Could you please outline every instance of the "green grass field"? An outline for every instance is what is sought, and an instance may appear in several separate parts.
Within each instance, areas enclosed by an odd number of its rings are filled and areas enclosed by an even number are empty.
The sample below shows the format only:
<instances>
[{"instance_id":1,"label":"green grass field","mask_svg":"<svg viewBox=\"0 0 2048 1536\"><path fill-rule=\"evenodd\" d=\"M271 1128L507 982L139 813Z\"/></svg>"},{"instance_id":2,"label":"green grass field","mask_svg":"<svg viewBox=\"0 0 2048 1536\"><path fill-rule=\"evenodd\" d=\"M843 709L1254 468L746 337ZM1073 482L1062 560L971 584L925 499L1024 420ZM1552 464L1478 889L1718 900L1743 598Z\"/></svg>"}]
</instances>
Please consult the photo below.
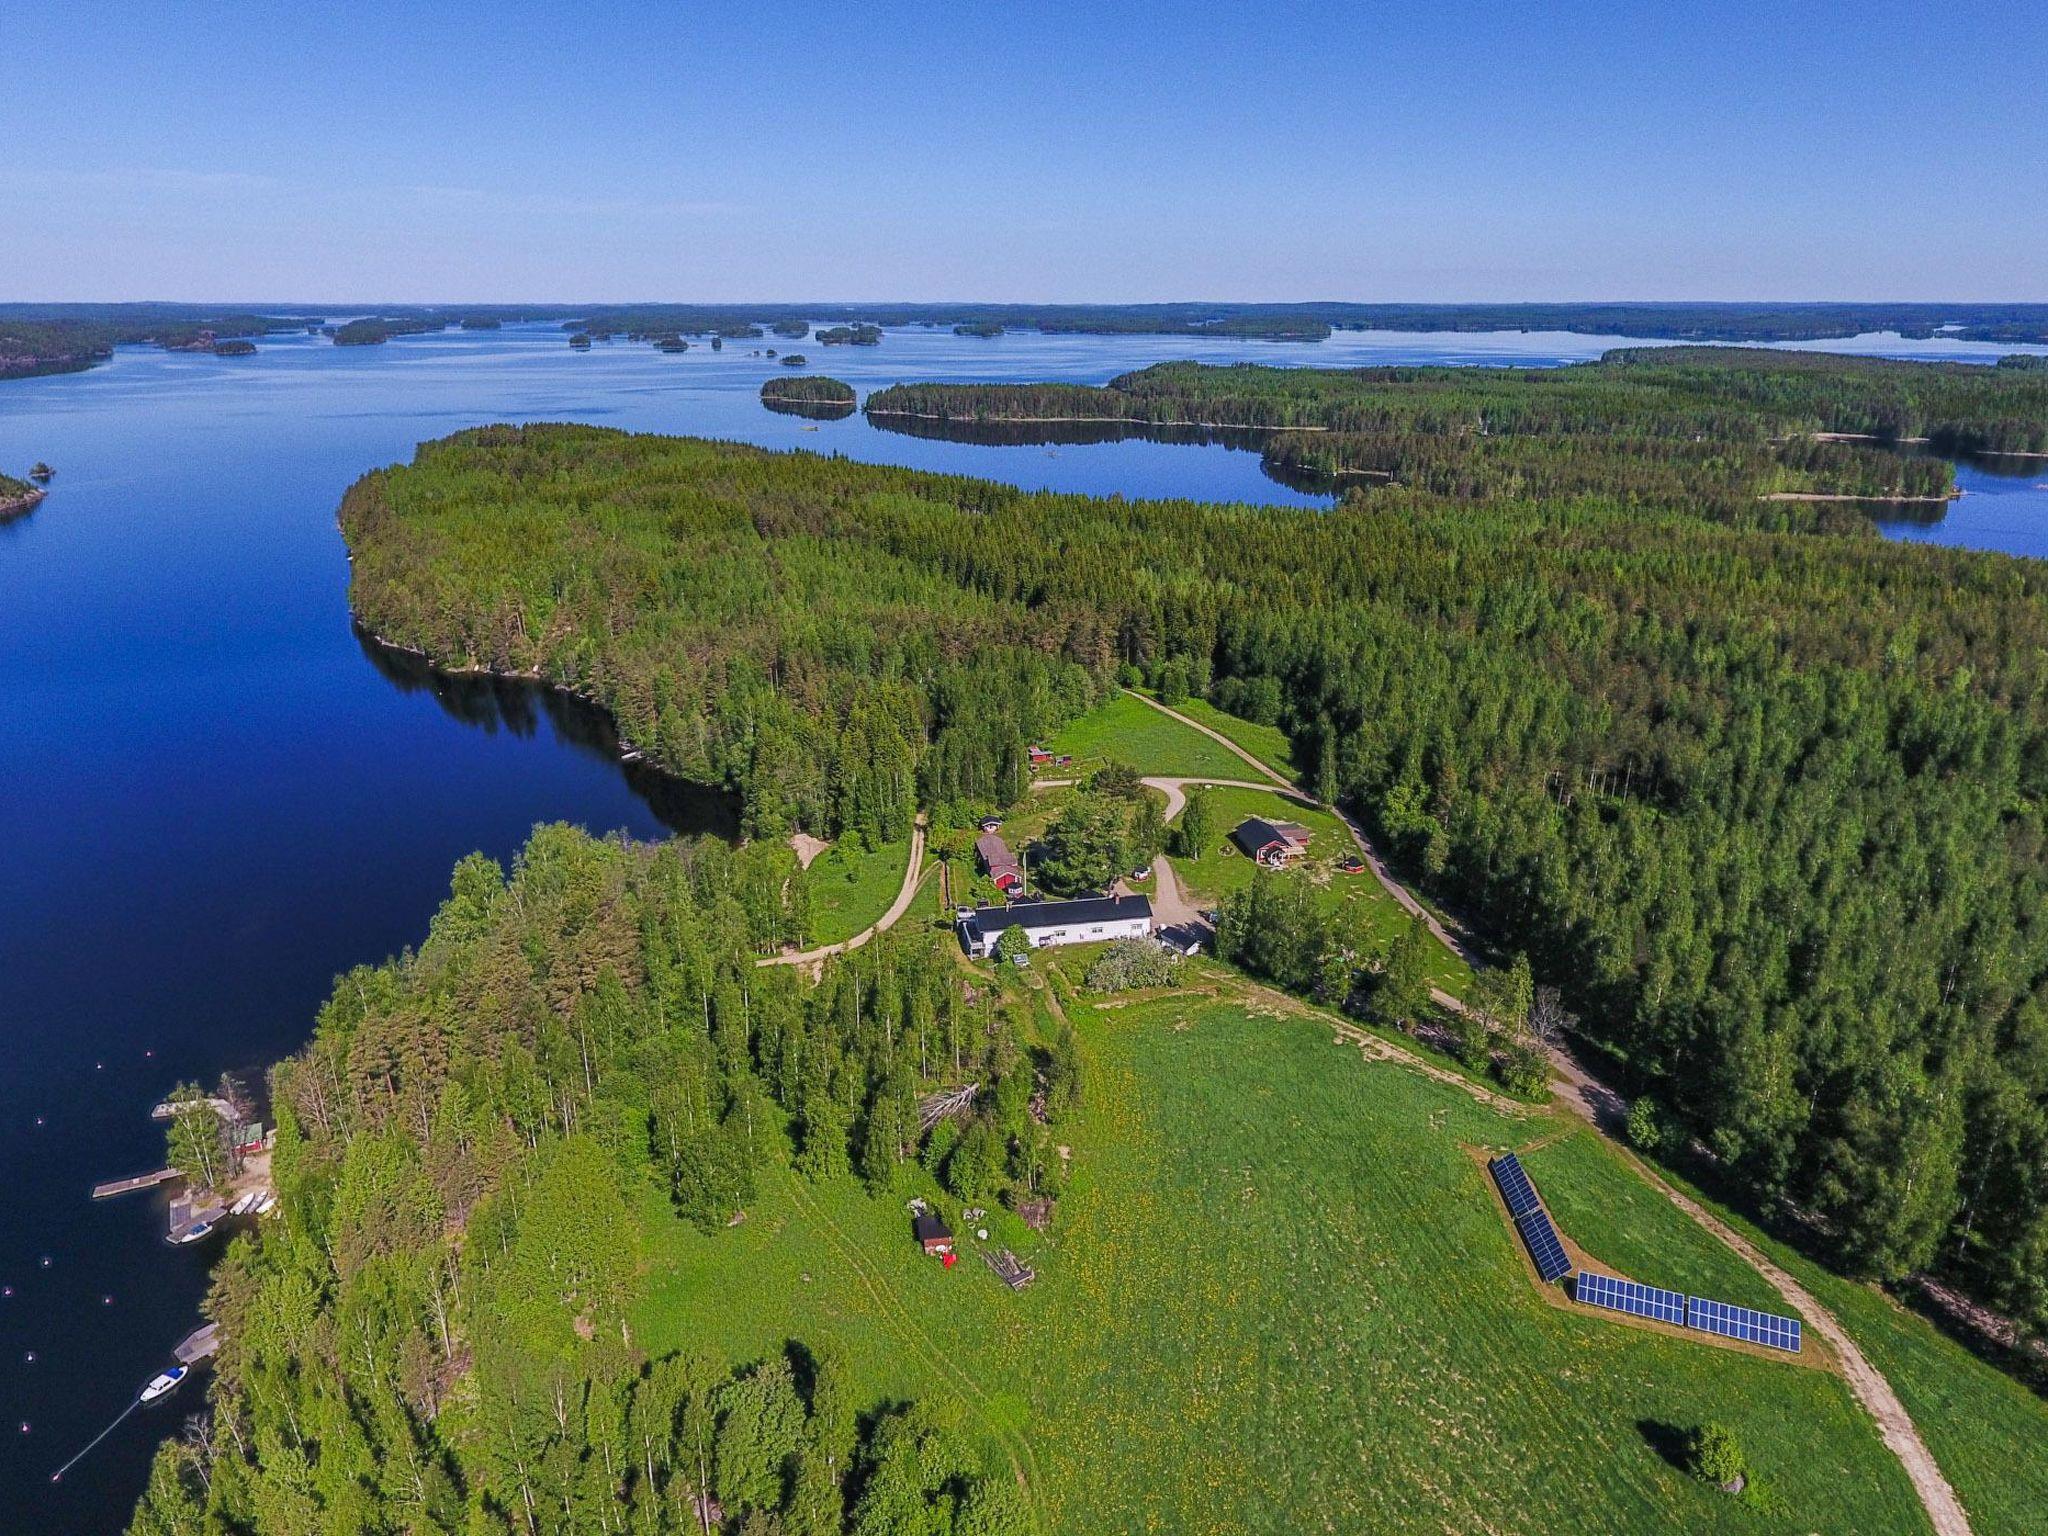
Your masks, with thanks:
<instances>
[{"instance_id":1,"label":"green grass field","mask_svg":"<svg viewBox=\"0 0 2048 1536\"><path fill-rule=\"evenodd\" d=\"M949 1408L989 1453L1025 1470L1047 1533L1300 1531L1906 1532L1926 1529L1901 1470L1832 1375L1662 1335L1549 1304L1535 1287L1468 1145L1523 1145L1550 1120L1505 1117L1400 1065L1368 1062L1307 1017L1261 1017L1216 1000L1176 995L1123 1007L1069 1005L1083 1045L1088 1102L1068 1128L1077 1171L1051 1236L1026 1252L1040 1279L1021 1295L1004 1290L969 1252L951 1273L914 1251L901 1196L873 1200L851 1180L816 1189L777 1169L744 1225L707 1238L649 1204L649 1290L634 1316L635 1343L654 1352L692 1344L740 1361L827 1332L846 1344L866 1400L920 1395ZM1677 1470L1662 1452L1672 1431L1711 1418L1734 1426L1773 1493L1771 1504L1732 1501ZM1668 1205L1630 1217L1637 1241L1676 1247L1690 1224ZM1626 1170L1590 1159L1560 1179L1623 1199Z\"/></svg>"},{"instance_id":2,"label":"green grass field","mask_svg":"<svg viewBox=\"0 0 2048 1536\"><path fill-rule=\"evenodd\" d=\"M1665 1175L1757 1244L1833 1312L1872 1363L1890 1381L1968 1512L1977 1536L2033 1536L2044 1529L2043 1511L2048 1509L2048 1401L1944 1335L1934 1325L1875 1288L1828 1272L1666 1170Z\"/></svg>"},{"instance_id":3,"label":"green grass field","mask_svg":"<svg viewBox=\"0 0 2048 1536\"><path fill-rule=\"evenodd\" d=\"M1520 1157L1558 1226L1598 1267L1644 1283L1780 1314L1790 1311L1783 1297L1739 1256L1692 1221L1670 1222L1670 1203L1657 1189L1630 1174L1620 1154L1590 1129L1581 1127Z\"/></svg>"},{"instance_id":4,"label":"green grass field","mask_svg":"<svg viewBox=\"0 0 2048 1536\"><path fill-rule=\"evenodd\" d=\"M838 843L819 855L807 870L814 944L839 943L876 922L886 911L901 889L910 847L908 838L850 854Z\"/></svg>"},{"instance_id":5,"label":"green grass field","mask_svg":"<svg viewBox=\"0 0 2048 1536\"><path fill-rule=\"evenodd\" d=\"M1147 775L1171 777L1211 776L1229 779L1253 778L1257 771L1221 744L1129 695L1121 693L1068 725L1045 746L1056 753L1073 756L1074 762L1066 768L1047 770L1049 776L1082 778L1111 759L1122 762Z\"/></svg>"},{"instance_id":6,"label":"green grass field","mask_svg":"<svg viewBox=\"0 0 2048 1536\"><path fill-rule=\"evenodd\" d=\"M1298 780L1301 770L1294 761L1292 742L1277 726L1262 725L1233 716L1200 699L1191 698L1173 707L1180 713L1219 732L1291 780Z\"/></svg>"}]
</instances>

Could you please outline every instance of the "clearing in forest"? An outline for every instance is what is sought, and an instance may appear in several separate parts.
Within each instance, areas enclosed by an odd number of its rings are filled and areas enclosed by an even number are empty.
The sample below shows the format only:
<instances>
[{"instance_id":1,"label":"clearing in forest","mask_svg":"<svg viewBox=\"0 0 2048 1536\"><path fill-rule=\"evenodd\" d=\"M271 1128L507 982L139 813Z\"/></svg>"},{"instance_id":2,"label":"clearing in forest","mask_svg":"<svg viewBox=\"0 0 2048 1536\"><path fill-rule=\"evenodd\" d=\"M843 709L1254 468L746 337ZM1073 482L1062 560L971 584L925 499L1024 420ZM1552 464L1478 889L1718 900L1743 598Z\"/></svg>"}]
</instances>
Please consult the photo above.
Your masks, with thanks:
<instances>
[{"instance_id":1,"label":"clearing in forest","mask_svg":"<svg viewBox=\"0 0 2048 1536\"><path fill-rule=\"evenodd\" d=\"M1541 1129L1396 1064L1368 1061L1308 1015L1259 1016L1226 1001L1175 994L1068 1008L1082 1043L1087 1099L1072 1127L1076 1173L1049 1243L1012 1242L1039 1278L1014 1294L976 1261L945 1271L911 1244L903 1197L873 1198L851 1179L812 1187L777 1169L743 1225L708 1237L650 1206L649 1291L635 1318L636 1341L653 1351L688 1345L751 1360L794 1337L839 1336L869 1401L914 1394L948 1406L999 1461L1028 1468L1045 1531L1216 1533L1303 1528L1304 1510L1332 1530L1659 1533L1733 1523L1755 1532L1917 1533L1926 1525L1900 1468L1835 1375L1663 1335L1548 1303L1534 1291L1468 1146L1528 1145ZM1573 1234L1594 1254L1626 1270L1645 1252L1671 1253L1714 1284L1735 1285L1676 1209L1634 1199L1639 1184L1620 1161L1568 1150L1535 1166L1557 1182L1562 1221L1584 1201L1626 1213L1622 1225ZM1675 1434L1710 1418L1735 1429L1771 1494L1738 1505L1674 1465Z\"/></svg>"}]
</instances>

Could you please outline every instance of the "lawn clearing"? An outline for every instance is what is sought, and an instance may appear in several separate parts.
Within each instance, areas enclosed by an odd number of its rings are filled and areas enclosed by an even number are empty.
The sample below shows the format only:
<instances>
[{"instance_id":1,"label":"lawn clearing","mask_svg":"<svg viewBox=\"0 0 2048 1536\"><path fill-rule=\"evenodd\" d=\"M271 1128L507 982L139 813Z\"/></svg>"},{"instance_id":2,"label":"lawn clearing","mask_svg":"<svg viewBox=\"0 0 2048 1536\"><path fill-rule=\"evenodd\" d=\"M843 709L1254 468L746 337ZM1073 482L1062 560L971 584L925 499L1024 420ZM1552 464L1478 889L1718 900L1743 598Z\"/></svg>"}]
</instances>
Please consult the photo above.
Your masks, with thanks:
<instances>
[{"instance_id":1,"label":"lawn clearing","mask_svg":"<svg viewBox=\"0 0 2048 1536\"><path fill-rule=\"evenodd\" d=\"M1119 693L1098 708L1066 725L1046 746L1056 754L1073 756L1071 765L1047 770L1048 776L1082 778L1113 759L1135 768L1142 775L1169 777L1209 776L1228 779L1254 778L1258 771L1223 745L1130 695Z\"/></svg>"},{"instance_id":2,"label":"lawn clearing","mask_svg":"<svg viewBox=\"0 0 2048 1536\"><path fill-rule=\"evenodd\" d=\"M814 860L806 873L810 900L812 944L840 943L880 920L901 890L911 844L907 838L858 852L849 852L845 843L835 844Z\"/></svg>"},{"instance_id":3,"label":"lawn clearing","mask_svg":"<svg viewBox=\"0 0 2048 1536\"><path fill-rule=\"evenodd\" d=\"M1524 1145L1544 1119L1511 1119L1405 1067L1368 1061L1313 1020L1180 995L1113 1006L1068 1005L1083 1047L1087 1102L1070 1129L1077 1171L1050 1239L1025 1256L1040 1278L1013 1295L968 1250L950 1273L914 1250L900 1193L875 1200L850 1179L817 1188L775 1169L743 1226L705 1237L649 1202L649 1289L633 1320L636 1345L654 1352L687 1345L745 1361L797 1338L836 1335L847 1347L864 1407L911 1393L948 1407L988 1451L1028 1470L1046 1533L1336 1531L1661 1533L1711 1529L1875 1535L1926 1529L1904 1476L1838 1379L1821 1371L1672 1338L1549 1304L1532 1284L1467 1145ZM1775 1506L1732 1501L1675 1468L1662 1452L1673 1432L1709 1418L1731 1425L1775 1494ZM1632 1174L1590 1160L1583 1173L1617 1198Z\"/></svg>"},{"instance_id":4,"label":"lawn clearing","mask_svg":"<svg viewBox=\"0 0 2048 1536\"><path fill-rule=\"evenodd\" d=\"M1301 772L1294 760L1292 742L1278 726L1258 724L1227 713L1200 699L1191 698L1172 707L1180 713L1220 733L1290 780L1298 780ZM1246 773L1237 776L1248 777L1253 775Z\"/></svg>"},{"instance_id":5,"label":"lawn clearing","mask_svg":"<svg viewBox=\"0 0 2048 1536\"><path fill-rule=\"evenodd\" d=\"M1552 1217L1565 1234L1605 1271L1652 1285L1783 1315L1798 1315L1775 1289L1730 1249L1676 1209L1661 1192L1629 1173L1618 1151L1588 1128L1579 1128L1520 1157Z\"/></svg>"},{"instance_id":6,"label":"lawn clearing","mask_svg":"<svg viewBox=\"0 0 2048 1536\"><path fill-rule=\"evenodd\" d=\"M2048 1509L2048 1401L1969 1350L1877 1288L1832 1274L1666 1169L1661 1173L1752 1241L1827 1307L1894 1389L1965 1508L1977 1536L2032 1536L2043 1529L2043 1511Z\"/></svg>"}]
</instances>

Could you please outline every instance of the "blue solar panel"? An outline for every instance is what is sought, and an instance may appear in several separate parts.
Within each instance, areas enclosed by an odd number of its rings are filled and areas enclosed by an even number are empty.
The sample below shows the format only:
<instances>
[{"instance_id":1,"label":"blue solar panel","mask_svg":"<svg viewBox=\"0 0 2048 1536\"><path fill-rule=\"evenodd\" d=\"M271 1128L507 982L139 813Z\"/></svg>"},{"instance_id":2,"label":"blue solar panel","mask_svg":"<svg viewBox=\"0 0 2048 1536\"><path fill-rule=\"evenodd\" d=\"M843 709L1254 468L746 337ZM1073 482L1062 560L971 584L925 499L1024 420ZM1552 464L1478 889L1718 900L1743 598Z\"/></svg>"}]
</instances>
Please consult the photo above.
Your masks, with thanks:
<instances>
[{"instance_id":1,"label":"blue solar panel","mask_svg":"<svg viewBox=\"0 0 2048 1536\"><path fill-rule=\"evenodd\" d=\"M1799 1320L1696 1297L1687 1299L1687 1324L1693 1328L1730 1338L1796 1353L1802 1348L1802 1326Z\"/></svg>"},{"instance_id":2,"label":"blue solar panel","mask_svg":"<svg viewBox=\"0 0 2048 1536\"><path fill-rule=\"evenodd\" d=\"M1546 1282L1554 1281L1569 1273L1571 1266L1549 1217L1539 1208L1517 1218L1516 1223L1541 1279Z\"/></svg>"},{"instance_id":3,"label":"blue solar panel","mask_svg":"<svg viewBox=\"0 0 2048 1536\"><path fill-rule=\"evenodd\" d=\"M1489 1167L1512 1217L1518 1219L1539 1208L1538 1199L1530 1179L1514 1154L1508 1153L1494 1159Z\"/></svg>"},{"instance_id":4,"label":"blue solar panel","mask_svg":"<svg viewBox=\"0 0 2048 1536\"><path fill-rule=\"evenodd\" d=\"M1685 1294L1582 1270L1574 1281L1574 1297L1581 1303L1683 1326L1687 1320L1687 1299Z\"/></svg>"}]
</instances>

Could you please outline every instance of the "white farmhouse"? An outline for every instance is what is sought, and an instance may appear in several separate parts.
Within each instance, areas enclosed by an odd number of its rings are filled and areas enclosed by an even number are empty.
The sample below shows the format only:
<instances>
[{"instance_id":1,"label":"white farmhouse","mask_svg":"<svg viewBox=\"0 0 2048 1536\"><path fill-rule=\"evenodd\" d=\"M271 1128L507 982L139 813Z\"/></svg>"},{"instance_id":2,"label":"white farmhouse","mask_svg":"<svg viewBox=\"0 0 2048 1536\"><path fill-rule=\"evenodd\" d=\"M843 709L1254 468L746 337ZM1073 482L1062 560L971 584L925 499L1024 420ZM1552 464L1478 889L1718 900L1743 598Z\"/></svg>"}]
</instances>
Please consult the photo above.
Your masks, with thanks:
<instances>
[{"instance_id":1,"label":"white farmhouse","mask_svg":"<svg viewBox=\"0 0 2048 1536\"><path fill-rule=\"evenodd\" d=\"M962 911L957 924L962 944L971 954L982 958L991 955L1003 930L1018 927L1033 948L1146 936L1153 932L1154 922L1150 900L1142 895L1022 902Z\"/></svg>"}]
</instances>

